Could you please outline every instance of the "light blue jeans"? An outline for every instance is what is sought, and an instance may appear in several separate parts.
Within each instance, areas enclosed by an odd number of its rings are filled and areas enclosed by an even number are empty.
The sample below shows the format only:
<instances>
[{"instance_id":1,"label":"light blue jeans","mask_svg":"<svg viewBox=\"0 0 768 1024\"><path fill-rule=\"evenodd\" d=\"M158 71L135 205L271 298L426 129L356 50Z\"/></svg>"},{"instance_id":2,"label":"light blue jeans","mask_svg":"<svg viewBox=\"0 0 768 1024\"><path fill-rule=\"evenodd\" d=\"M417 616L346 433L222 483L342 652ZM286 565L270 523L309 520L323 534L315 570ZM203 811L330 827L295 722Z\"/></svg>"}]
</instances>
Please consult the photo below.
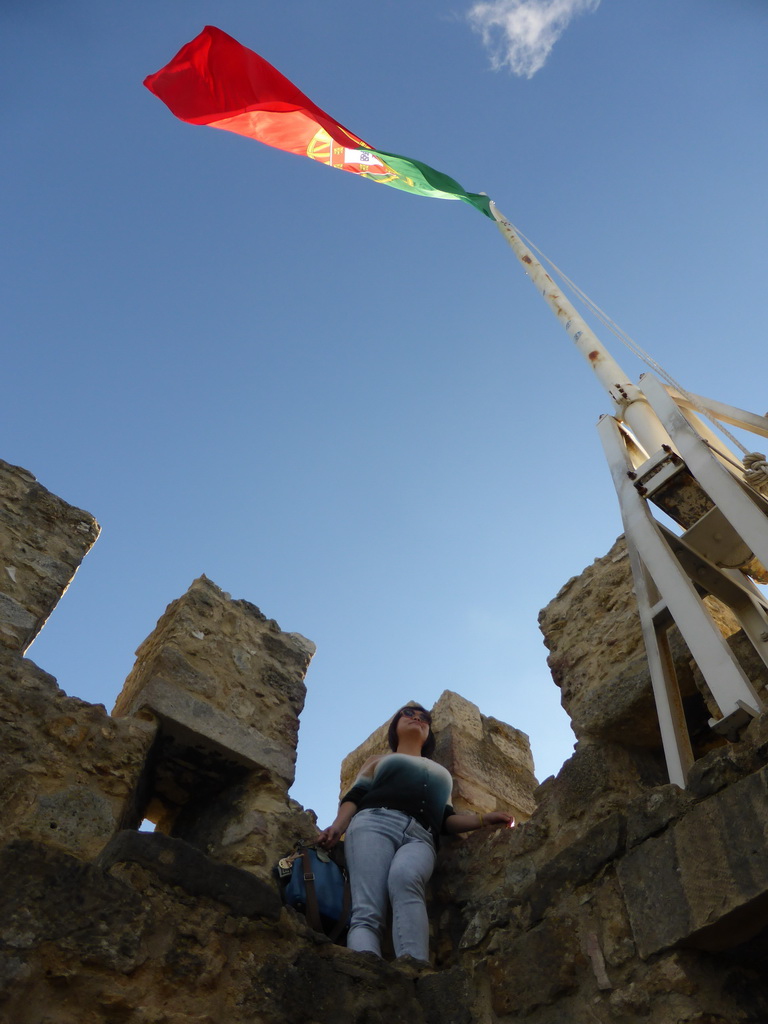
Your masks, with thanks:
<instances>
[{"instance_id":1,"label":"light blue jeans","mask_svg":"<svg viewBox=\"0 0 768 1024\"><path fill-rule=\"evenodd\" d=\"M404 812L382 808L360 810L353 818L346 832L345 855L350 877L352 901L352 917L347 939L348 948L359 951L369 951L381 956L381 938L384 932L388 902L393 906L393 943L396 956L409 955L421 961L429 961L429 929L425 898L426 885L434 869L436 857L434 841L430 832Z\"/></svg>"}]
</instances>

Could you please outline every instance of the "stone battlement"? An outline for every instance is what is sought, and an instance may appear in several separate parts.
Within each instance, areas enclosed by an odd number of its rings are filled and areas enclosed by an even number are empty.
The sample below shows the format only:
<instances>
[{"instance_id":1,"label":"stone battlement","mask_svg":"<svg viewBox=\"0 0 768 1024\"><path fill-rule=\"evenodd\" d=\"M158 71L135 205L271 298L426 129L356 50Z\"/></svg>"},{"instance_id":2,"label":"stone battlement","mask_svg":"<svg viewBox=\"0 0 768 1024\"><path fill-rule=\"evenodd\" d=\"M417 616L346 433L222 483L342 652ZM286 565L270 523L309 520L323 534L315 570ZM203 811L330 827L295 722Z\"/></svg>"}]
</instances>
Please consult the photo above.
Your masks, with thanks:
<instances>
[{"instance_id":1,"label":"stone battlement","mask_svg":"<svg viewBox=\"0 0 768 1024\"><path fill-rule=\"evenodd\" d=\"M0 950L0 1019L20 1024L333 1024L341 1020L371 1024L595 1024L761 1024L768 1019L768 716L754 720L735 744L700 733L687 789L667 784L632 599L630 572L621 544L565 586L540 617L552 669L579 743L558 775L537 788L527 737L454 693L445 692L433 709L438 758L454 773L456 807L482 811L509 806L522 822L516 829L485 829L443 843L430 899L434 960L430 970L348 951L311 931L300 914L281 906L271 867L294 843L314 836L315 820L289 797L307 671L315 646L298 634L284 632L248 601L234 600L203 575L173 601L141 648L113 713L66 695L24 654L99 531L92 517L50 494L27 472L0 462L0 544L6 580L0 598ZM707 712L707 693L683 645L673 643L692 728ZM384 726L343 762L342 789L383 739ZM725 616L721 627L734 646L742 640ZM154 834L136 831L146 817L157 825ZM766 682L753 665L756 686Z\"/></svg>"}]
</instances>

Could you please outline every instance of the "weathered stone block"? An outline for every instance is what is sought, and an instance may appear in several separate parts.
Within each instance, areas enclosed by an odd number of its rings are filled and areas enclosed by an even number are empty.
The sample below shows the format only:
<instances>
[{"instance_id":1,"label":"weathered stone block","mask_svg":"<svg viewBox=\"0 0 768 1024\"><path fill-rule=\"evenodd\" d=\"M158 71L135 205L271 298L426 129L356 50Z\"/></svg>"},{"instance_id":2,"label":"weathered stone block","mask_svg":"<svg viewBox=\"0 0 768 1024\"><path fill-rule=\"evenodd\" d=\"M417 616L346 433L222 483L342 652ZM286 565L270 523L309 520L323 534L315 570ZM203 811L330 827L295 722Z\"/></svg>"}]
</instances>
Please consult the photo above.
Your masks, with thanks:
<instances>
[{"instance_id":1,"label":"weathered stone block","mask_svg":"<svg viewBox=\"0 0 768 1024\"><path fill-rule=\"evenodd\" d=\"M672 784L653 789L630 802L626 809L627 823L627 847L631 848L651 836L660 832L673 821L681 817L695 802L691 794Z\"/></svg>"},{"instance_id":2,"label":"weathered stone block","mask_svg":"<svg viewBox=\"0 0 768 1024\"><path fill-rule=\"evenodd\" d=\"M729 785L737 781L745 774L738 762L738 755L733 747L729 746L714 749L694 762L689 771L686 781L686 790L694 796L700 798L710 796Z\"/></svg>"},{"instance_id":3,"label":"weathered stone block","mask_svg":"<svg viewBox=\"0 0 768 1024\"><path fill-rule=\"evenodd\" d=\"M519 900L488 897L480 902L467 907L465 911L465 916L467 923L458 941L458 949L466 950L478 947L484 942L493 929L508 926L511 918Z\"/></svg>"},{"instance_id":4,"label":"weathered stone block","mask_svg":"<svg viewBox=\"0 0 768 1024\"><path fill-rule=\"evenodd\" d=\"M623 815L616 813L592 826L585 834L557 854L538 871L535 881L525 896L531 907L532 920L539 920L555 902L557 892L565 886L578 887L589 881L609 862L620 856L624 850L626 838L626 821Z\"/></svg>"},{"instance_id":5,"label":"weathered stone block","mask_svg":"<svg viewBox=\"0 0 768 1024\"><path fill-rule=\"evenodd\" d=\"M83 558L98 536L99 526L90 514L67 503L42 487L30 473L0 460L0 625L0 647L23 653L28 648L71 581Z\"/></svg>"},{"instance_id":6,"label":"weathered stone block","mask_svg":"<svg viewBox=\"0 0 768 1024\"><path fill-rule=\"evenodd\" d=\"M227 864L216 862L185 842L156 833L148 834L129 830L118 833L104 849L97 860L97 865L107 872L115 863L136 863L151 870L167 883L179 886L192 895L209 897L228 906L236 916L255 916L278 920L282 906L275 884L269 885L247 872Z\"/></svg>"},{"instance_id":7,"label":"weathered stone block","mask_svg":"<svg viewBox=\"0 0 768 1024\"><path fill-rule=\"evenodd\" d=\"M577 985L578 970L584 963L573 922L567 919L547 919L538 926L509 943L499 942L498 952L488 960L488 969L491 985L493 1011L500 1016L528 1013L539 1005L551 1003L574 989Z\"/></svg>"},{"instance_id":8,"label":"weathered stone block","mask_svg":"<svg viewBox=\"0 0 768 1024\"><path fill-rule=\"evenodd\" d=\"M535 807L533 793L537 787L528 735L496 719L482 715L476 705L450 691L444 691L433 709L433 729L437 741L435 758L449 769L454 779L453 802L458 811L468 810L481 812L501 810L511 813L520 821L528 820Z\"/></svg>"},{"instance_id":9,"label":"weathered stone block","mask_svg":"<svg viewBox=\"0 0 768 1024\"><path fill-rule=\"evenodd\" d=\"M683 944L714 950L735 945L757 934L768 922L768 822L765 811L768 794L768 769L763 769L694 806L685 816L657 838L650 838L630 851L617 868L638 951L645 958L664 949Z\"/></svg>"},{"instance_id":10,"label":"weathered stone block","mask_svg":"<svg viewBox=\"0 0 768 1024\"><path fill-rule=\"evenodd\" d=\"M226 862L250 871L267 882L271 881L273 868L278 859L291 852L298 843L314 842L318 830L315 817L274 787L266 783L260 774L252 773L242 782L206 801L193 800L172 825L171 833L184 839L218 860Z\"/></svg>"},{"instance_id":11,"label":"weathered stone block","mask_svg":"<svg viewBox=\"0 0 768 1024\"><path fill-rule=\"evenodd\" d=\"M657 745L660 739L656 723L641 631L632 589L631 570L624 540L621 536L604 557L599 558L580 575L569 580L539 616L539 625L550 653L547 659L555 682L561 688L561 701L571 720L577 737L610 735L613 742L620 741L624 732L630 731L633 745Z\"/></svg>"},{"instance_id":12,"label":"weathered stone block","mask_svg":"<svg viewBox=\"0 0 768 1024\"><path fill-rule=\"evenodd\" d=\"M425 1014L418 999L418 988L407 972L385 964L371 954L355 954L334 947L320 951L303 949L287 963L278 956L266 957L256 964L249 992L238 1019L268 1024L332 1024L341 1021L363 1024L391 1024L403 1022L426 1024Z\"/></svg>"},{"instance_id":13,"label":"weathered stone block","mask_svg":"<svg viewBox=\"0 0 768 1024\"><path fill-rule=\"evenodd\" d=\"M615 872L609 869L592 883L574 894L574 900L578 902L580 918L580 928L586 953L590 956L589 943L583 940L594 935L605 962L605 970L612 981L617 969L636 958L636 950L626 909Z\"/></svg>"},{"instance_id":14,"label":"weathered stone block","mask_svg":"<svg viewBox=\"0 0 768 1024\"><path fill-rule=\"evenodd\" d=\"M526 828L532 825L551 838L550 856L568 846L596 822L624 810L629 803L646 795L651 787L667 780L662 762L645 751L629 750L617 744L580 742L574 754L564 764L558 775L545 781L536 794L538 810Z\"/></svg>"},{"instance_id":15,"label":"weathered stone block","mask_svg":"<svg viewBox=\"0 0 768 1024\"><path fill-rule=\"evenodd\" d=\"M483 829L468 834L465 838L444 838L438 852L437 864L431 885L434 914L437 920L448 910L452 916L452 937L449 945L456 946L460 943L478 945L486 932L495 926L498 914L506 914L520 903L520 895L535 878L535 862L528 853L519 853L526 824L515 828Z\"/></svg>"},{"instance_id":16,"label":"weathered stone block","mask_svg":"<svg viewBox=\"0 0 768 1024\"><path fill-rule=\"evenodd\" d=\"M52 678L29 661L9 656L0 660L0 788L4 794L0 810L0 841L19 836L41 840L81 857L92 858L137 810L147 754L157 731L151 722L110 719L101 705L91 705L63 693Z\"/></svg>"},{"instance_id":17,"label":"weathered stone block","mask_svg":"<svg viewBox=\"0 0 768 1024\"><path fill-rule=\"evenodd\" d=\"M295 753L284 744L266 736L254 726L245 728L231 715L219 710L209 702L191 695L178 686L159 678L149 680L141 692L141 709L150 712L159 719L164 736L170 737L181 746L196 747L216 752L227 760L251 769L264 769L289 784L293 779Z\"/></svg>"},{"instance_id":18,"label":"weathered stone block","mask_svg":"<svg viewBox=\"0 0 768 1024\"><path fill-rule=\"evenodd\" d=\"M0 937L3 948L24 959L30 951L48 944L60 951L72 951L90 966L124 973L136 967L144 914L139 896L121 881L111 878L99 869L75 857L34 841L14 841L0 849Z\"/></svg>"},{"instance_id":19,"label":"weathered stone block","mask_svg":"<svg viewBox=\"0 0 768 1024\"><path fill-rule=\"evenodd\" d=\"M561 688L561 701L570 718L577 738L652 749L660 747L660 736L625 540L620 536L609 552L567 583L539 616L539 625L550 653L547 659L555 682ZM700 701L707 698L706 690L697 688L690 654L674 628L669 632L673 659L682 694ZM738 623L728 608L709 596L705 603L724 636L730 636L738 630Z\"/></svg>"},{"instance_id":20,"label":"weathered stone block","mask_svg":"<svg viewBox=\"0 0 768 1024\"><path fill-rule=\"evenodd\" d=\"M286 792L293 780L299 715L305 699L304 675L315 648L312 643L296 633L285 633L249 602L231 598L204 576L194 582L188 592L169 606L151 635L139 647L135 664L117 700L113 714L120 716L155 709L167 730L179 715L177 724L226 746L227 736L234 742L233 755L248 750L247 758L255 759L262 750L262 767L281 780ZM243 733L254 729L254 741L249 747Z\"/></svg>"},{"instance_id":21,"label":"weathered stone block","mask_svg":"<svg viewBox=\"0 0 768 1024\"><path fill-rule=\"evenodd\" d=\"M69 850L82 849L84 835L89 835L98 844L106 842L114 835L116 825L113 804L106 796L81 783L39 797L34 811L26 821L24 832L34 832L48 839L52 830L56 829L55 844Z\"/></svg>"},{"instance_id":22,"label":"weathered stone block","mask_svg":"<svg viewBox=\"0 0 768 1024\"><path fill-rule=\"evenodd\" d=\"M473 1024L476 1018L472 1011L476 996L471 977L468 972L458 968L453 968L438 974L427 974L417 979L416 986L416 997L424 1010L424 1024Z\"/></svg>"}]
</instances>

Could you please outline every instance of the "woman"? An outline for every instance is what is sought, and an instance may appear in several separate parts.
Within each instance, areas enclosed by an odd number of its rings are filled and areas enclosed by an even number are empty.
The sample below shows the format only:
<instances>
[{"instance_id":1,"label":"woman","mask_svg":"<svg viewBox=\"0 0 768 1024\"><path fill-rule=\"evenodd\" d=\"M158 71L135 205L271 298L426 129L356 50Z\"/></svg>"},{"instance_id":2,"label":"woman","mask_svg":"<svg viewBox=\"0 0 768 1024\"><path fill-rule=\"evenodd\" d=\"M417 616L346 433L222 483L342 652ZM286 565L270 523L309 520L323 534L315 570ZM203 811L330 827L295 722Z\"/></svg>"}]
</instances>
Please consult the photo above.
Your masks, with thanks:
<instances>
[{"instance_id":1,"label":"woman","mask_svg":"<svg viewBox=\"0 0 768 1024\"><path fill-rule=\"evenodd\" d=\"M319 833L318 844L331 849L346 832L345 851L352 892L352 916L346 945L356 951L369 951L381 956L381 941L389 902L393 911L393 943L396 956L409 956L428 963L428 921L424 891L435 866L437 840L440 833L456 834L493 824L514 825L514 818L501 812L456 814L450 803L453 782L449 772L431 759L435 744L430 715L421 705L410 705L398 711L389 726L388 739L392 753L372 757L365 763L352 788L343 796L335 822Z\"/></svg>"}]
</instances>

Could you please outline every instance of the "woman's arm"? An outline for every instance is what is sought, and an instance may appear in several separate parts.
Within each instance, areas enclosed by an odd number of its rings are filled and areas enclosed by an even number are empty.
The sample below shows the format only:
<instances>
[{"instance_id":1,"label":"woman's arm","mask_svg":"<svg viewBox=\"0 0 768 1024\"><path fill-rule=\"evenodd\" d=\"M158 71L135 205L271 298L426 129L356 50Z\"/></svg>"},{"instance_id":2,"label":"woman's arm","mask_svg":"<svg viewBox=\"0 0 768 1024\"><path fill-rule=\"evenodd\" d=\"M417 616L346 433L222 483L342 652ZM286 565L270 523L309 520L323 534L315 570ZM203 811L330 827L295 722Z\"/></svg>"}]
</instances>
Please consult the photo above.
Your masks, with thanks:
<instances>
[{"instance_id":1,"label":"woman's arm","mask_svg":"<svg viewBox=\"0 0 768 1024\"><path fill-rule=\"evenodd\" d=\"M340 804L337 816L332 824L320 832L316 841L318 845L330 849L337 844L346 830L352 818L357 811L357 803L352 800L345 800ZM375 755L368 759L363 765L348 795L352 795L356 789L361 793L360 786L361 782L367 784L365 788L369 788L376 766L381 759L381 755Z\"/></svg>"},{"instance_id":2,"label":"woman's arm","mask_svg":"<svg viewBox=\"0 0 768 1024\"><path fill-rule=\"evenodd\" d=\"M515 823L514 817L503 812L488 812L484 814L473 812L463 812L450 815L443 822L443 831L448 834L454 834L477 830L485 826L496 825L502 825L508 827L513 827Z\"/></svg>"},{"instance_id":3,"label":"woman's arm","mask_svg":"<svg viewBox=\"0 0 768 1024\"><path fill-rule=\"evenodd\" d=\"M328 849L332 848L337 844L344 833L357 810L357 805L351 801L345 801L340 805L337 816L333 823L328 827L320 832L316 841L318 845Z\"/></svg>"}]
</instances>

